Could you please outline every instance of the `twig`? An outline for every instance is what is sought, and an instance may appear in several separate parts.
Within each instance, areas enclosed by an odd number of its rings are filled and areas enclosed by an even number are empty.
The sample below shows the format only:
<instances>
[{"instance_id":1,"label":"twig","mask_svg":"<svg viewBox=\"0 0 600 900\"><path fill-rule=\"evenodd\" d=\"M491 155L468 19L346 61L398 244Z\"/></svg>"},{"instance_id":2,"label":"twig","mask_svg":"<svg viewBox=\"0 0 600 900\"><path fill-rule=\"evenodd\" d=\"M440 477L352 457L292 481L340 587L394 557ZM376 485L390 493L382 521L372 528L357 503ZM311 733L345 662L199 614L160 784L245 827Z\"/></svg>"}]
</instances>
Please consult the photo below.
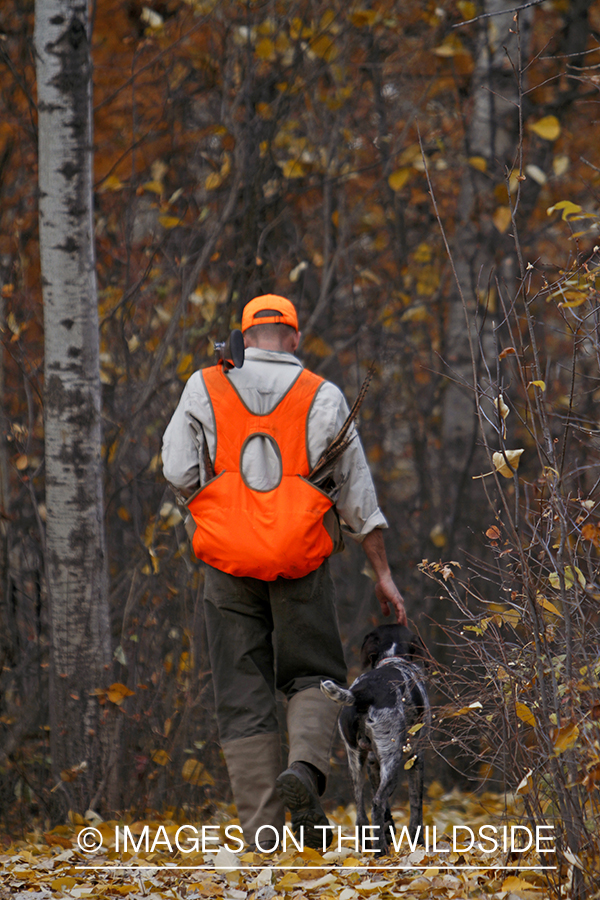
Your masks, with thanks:
<instances>
[{"instance_id":1,"label":"twig","mask_svg":"<svg viewBox=\"0 0 600 900\"><path fill-rule=\"evenodd\" d=\"M480 20L503 15L507 15L511 13L515 13L533 6L537 6L544 2L544 0L530 0L530 2L519 6L504 10L499 10L481 14L473 18L454 24L451 28L457 28Z\"/></svg>"}]
</instances>

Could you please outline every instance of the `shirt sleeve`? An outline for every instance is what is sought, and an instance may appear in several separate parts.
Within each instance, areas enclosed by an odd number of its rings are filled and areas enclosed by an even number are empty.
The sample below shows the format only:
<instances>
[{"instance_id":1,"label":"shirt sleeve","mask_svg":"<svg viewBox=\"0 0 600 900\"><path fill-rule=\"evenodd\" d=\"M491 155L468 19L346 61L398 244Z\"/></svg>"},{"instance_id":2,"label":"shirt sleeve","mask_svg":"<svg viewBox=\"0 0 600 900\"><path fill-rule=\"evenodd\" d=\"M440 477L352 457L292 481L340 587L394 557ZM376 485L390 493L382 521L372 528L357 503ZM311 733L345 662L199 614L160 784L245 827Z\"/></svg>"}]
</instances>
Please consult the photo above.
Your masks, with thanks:
<instances>
[{"instance_id":1,"label":"shirt sleeve","mask_svg":"<svg viewBox=\"0 0 600 900\"><path fill-rule=\"evenodd\" d=\"M195 372L187 382L178 405L163 436L162 456L164 476L169 483L186 494L191 492L205 482L204 465L204 443L206 439L211 458L214 458L215 440L215 428L211 404L200 372Z\"/></svg>"},{"instance_id":2,"label":"shirt sleeve","mask_svg":"<svg viewBox=\"0 0 600 900\"><path fill-rule=\"evenodd\" d=\"M333 473L333 478L338 490L335 506L343 525L343 532L358 542L362 542L365 536L376 528L387 528L388 524L378 505L374 486L362 444L353 424L349 434L354 437L336 464ZM310 412L308 422L308 454L311 467L315 464L320 455L337 435L349 413L348 405L342 392L330 382L325 382L319 389Z\"/></svg>"}]
</instances>

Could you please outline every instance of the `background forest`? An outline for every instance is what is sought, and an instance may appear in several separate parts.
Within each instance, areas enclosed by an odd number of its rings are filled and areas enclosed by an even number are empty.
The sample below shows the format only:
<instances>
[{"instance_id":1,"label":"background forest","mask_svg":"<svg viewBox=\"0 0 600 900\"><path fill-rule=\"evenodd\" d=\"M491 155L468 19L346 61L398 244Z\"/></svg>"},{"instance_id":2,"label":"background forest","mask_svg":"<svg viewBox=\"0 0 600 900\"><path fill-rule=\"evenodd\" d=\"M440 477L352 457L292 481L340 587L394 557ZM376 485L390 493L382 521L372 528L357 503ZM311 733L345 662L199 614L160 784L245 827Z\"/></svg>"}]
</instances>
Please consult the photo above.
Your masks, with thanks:
<instances>
[{"instance_id":1,"label":"background forest","mask_svg":"<svg viewBox=\"0 0 600 900\"><path fill-rule=\"evenodd\" d=\"M561 822L564 849L579 872L595 870L600 772L598 619L600 334L598 301L600 4L597 0L545 0L521 5L503 0L328 2L317 0L103 0L92 9L95 228L102 395L102 449L111 647L103 681L93 686L106 741L102 779L87 777L80 757L50 761L50 698L61 673L52 667L45 534L54 510L46 502L44 451L44 340L38 224L36 74L33 47L34 8L31 0L4 0L0 13L1 114L0 119L0 642L1 816L12 826L37 815L57 822L67 809L211 808L228 790L216 737L201 604L203 569L193 560L175 499L161 476L161 437L189 374L214 361L214 342L225 339L249 298L270 291L290 297L299 309L304 364L338 384L352 402L372 361L376 372L361 414L360 429L389 526L387 552L410 613L437 661L438 768L447 782L520 790L528 816ZM349 546L334 562L343 634L350 657L378 612L361 553Z\"/></svg>"}]
</instances>

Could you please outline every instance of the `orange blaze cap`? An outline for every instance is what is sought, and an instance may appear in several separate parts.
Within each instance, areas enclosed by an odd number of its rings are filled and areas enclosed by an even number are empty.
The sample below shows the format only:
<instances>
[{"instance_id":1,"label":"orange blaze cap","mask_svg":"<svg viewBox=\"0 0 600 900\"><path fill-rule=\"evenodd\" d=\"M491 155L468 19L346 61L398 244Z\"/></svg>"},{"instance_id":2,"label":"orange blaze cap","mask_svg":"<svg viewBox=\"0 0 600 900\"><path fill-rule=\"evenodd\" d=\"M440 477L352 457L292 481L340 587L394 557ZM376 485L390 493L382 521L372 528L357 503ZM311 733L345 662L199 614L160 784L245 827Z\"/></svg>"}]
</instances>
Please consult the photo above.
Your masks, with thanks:
<instances>
[{"instance_id":1,"label":"orange blaze cap","mask_svg":"<svg viewBox=\"0 0 600 900\"><path fill-rule=\"evenodd\" d=\"M284 324L292 327L298 332L298 321L295 306L287 299L278 295L266 294L255 298L248 302L243 310L242 319L242 332L255 325L272 324Z\"/></svg>"}]
</instances>

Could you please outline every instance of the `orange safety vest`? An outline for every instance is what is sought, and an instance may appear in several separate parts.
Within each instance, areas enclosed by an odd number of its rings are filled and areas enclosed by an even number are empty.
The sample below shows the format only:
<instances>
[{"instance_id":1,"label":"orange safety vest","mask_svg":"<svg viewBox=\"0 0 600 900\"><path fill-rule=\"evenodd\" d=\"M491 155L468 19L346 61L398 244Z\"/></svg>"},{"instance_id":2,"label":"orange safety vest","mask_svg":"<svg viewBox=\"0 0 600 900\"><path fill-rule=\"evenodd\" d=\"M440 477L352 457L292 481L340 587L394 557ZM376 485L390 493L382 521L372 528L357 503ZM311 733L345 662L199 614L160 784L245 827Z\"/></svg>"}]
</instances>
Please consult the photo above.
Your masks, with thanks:
<instances>
[{"instance_id":1,"label":"orange safety vest","mask_svg":"<svg viewBox=\"0 0 600 900\"><path fill-rule=\"evenodd\" d=\"M306 445L307 420L313 399L323 379L304 369L276 407L267 415L254 414L246 407L220 365L202 370L202 376L212 404L216 428L215 477L208 481L188 502L188 508L197 526L193 538L193 546L196 556L215 568L236 576L248 576L271 582L278 577L300 578L317 569L333 551L333 542L323 523L323 517L333 504L330 498L306 479L310 469ZM247 484L242 473L242 456L246 443L254 435L262 435L270 439L281 460L281 480L275 488L264 491L254 489Z\"/></svg>"}]
</instances>

